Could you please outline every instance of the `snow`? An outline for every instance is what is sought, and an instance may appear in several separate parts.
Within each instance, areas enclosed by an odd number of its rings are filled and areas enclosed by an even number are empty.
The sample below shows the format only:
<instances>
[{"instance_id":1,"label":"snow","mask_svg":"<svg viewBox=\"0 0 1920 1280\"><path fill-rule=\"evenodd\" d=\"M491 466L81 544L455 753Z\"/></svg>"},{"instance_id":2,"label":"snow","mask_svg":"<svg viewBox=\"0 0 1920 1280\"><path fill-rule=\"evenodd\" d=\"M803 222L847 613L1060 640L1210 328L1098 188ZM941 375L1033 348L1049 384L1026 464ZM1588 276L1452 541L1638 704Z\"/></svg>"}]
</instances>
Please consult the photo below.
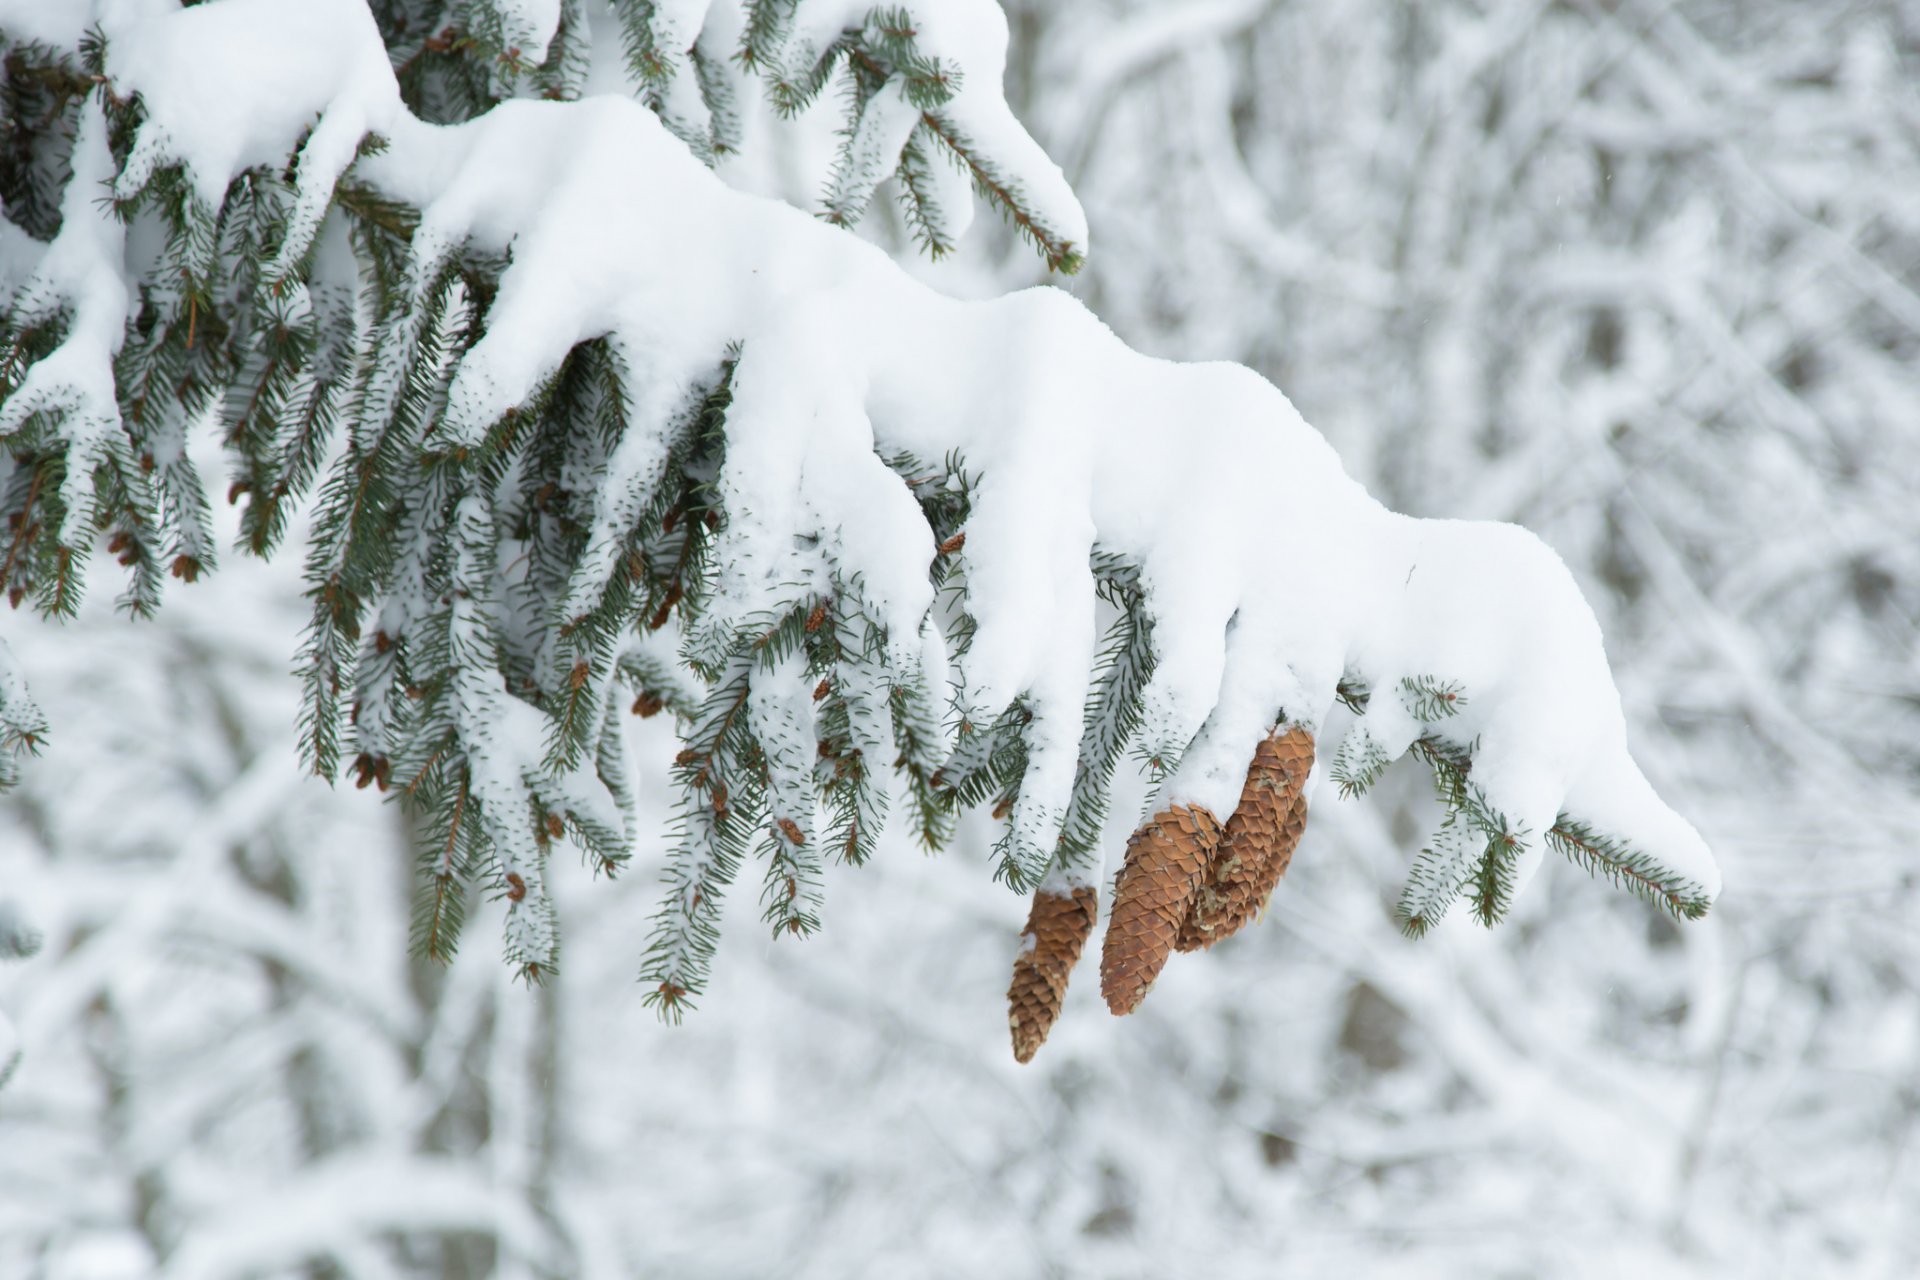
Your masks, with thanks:
<instances>
[{"instance_id":1,"label":"snow","mask_svg":"<svg viewBox=\"0 0 1920 1280\"><path fill-rule=\"evenodd\" d=\"M115 167L107 146L104 116L96 103L82 110L72 161L73 175L62 200L62 232L48 245L12 304L15 325L43 323L64 309L71 310L66 337L58 353L35 365L0 415L0 432L16 429L21 419L58 387L73 398L84 413L118 421L108 364L120 346L129 305L128 288L120 266L126 238L121 223L99 206L104 187L114 179ZM57 361L55 373L40 374L48 361ZM9 242L17 254L27 249L17 238ZM63 387L59 374L71 379Z\"/></svg>"},{"instance_id":2,"label":"snow","mask_svg":"<svg viewBox=\"0 0 1920 1280\"><path fill-rule=\"evenodd\" d=\"M154 5L145 16L130 19L116 13L108 23L108 73L123 90L139 92L148 112L115 190L126 199L145 185L156 167L183 162L203 208L218 209L233 178L249 167L281 164L301 138L295 213L271 275L284 275L309 248L336 185L366 135L385 133L404 109L374 18L362 0L224 0L174 12ZM558 0L548 0L548 30L557 19Z\"/></svg>"},{"instance_id":3,"label":"snow","mask_svg":"<svg viewBox=\"0 0 1920 1280\"><path fill-rule=\"evenodd\" d=\"M1077 729L1095 635L1087 551L1094 542L1141 565L1162 657L1149 689L1147 741L1180 744L1201 733L1161 798L1231 813L1260 729L1280 715L1314 727L1325 717L1343 674L1387 689L1414 675L1463 682L1474 706L1457 733L1478 745L1475 784L1540 839L1577 781L1608 831L1635 841L1712 895L1718 882L1703 841L1652 796L1626 758L1623 721L1592 616L1561 562L1541 542L1514 526L1410 519L1385 511L1346 476L1332 452L1273 387L1232 366L1181 366L1137 357L1063 295L1044 289L985 303L956 303L885 282L866 294L849 287L797 299L779 321L748 329L730 423L749 448L728 466L729 505L754 514L726 531L724 563L780 564L783 537L836 531L793 513L817 469L794 461L803 447L781 424L816 422L805 449L842 438L827 469L841 477L875 449L936 457L956 450L983 473L964 552L969 607L980 627L955 679L979 720L1022 692L1037 706L1040 724ZM915 514L838 525L842 572L893 563L899 547L926 536ZM896 627L923 609L924 592L904 567L867 583ZM1411 723L1387 734L1387 757L1400 755L1417 735ZM759 582L733 583L736 611L760 597ZM792 389L811 369L819 386L807 402ZM848 512L844 490L817 510ZM1224 687L1235 691L1203 733ZM879 511L884 485L863 504Z\"/></svg>"},{"instance_id":4,"label":"snow","mask_svg":"<svg viewBox=\"0 0 1920 1280\"><path fill-rule=\"evenodd\" d=\"M66 329L60 346L32 366L0 410L0 440L18 431L32 414L54 414L71 451L60 491L66 514L56 538L71 546L93 513L92 471L124 450L111 361L121 346L131 298L121 263L126 237L121 223L102 204L102 192L115 173L103 113L96 101L82 109L72 161L73 173L63 197L61 230L11 304L13 324L24 327L67 314Z\"/></svg>"},{"instance_id":5,"label":"snow","mask_svg":"<svg viewBox=\"0 0 1920 1280\"><path fill-rule=\"evenodd\" d=\"M103 6L96 0L0 0L0 31L14 38L69 50L77 46L90 26L98 20L98 10Z\"/></svg>"},{"instance_id":6,"label":"snow","mask_svg":"<svg viewBox=\"0 0 1920 1280\"><path fill-rule=\"evenodd\" d=\"M849 223L858 222L879 183L898 167L902 150L920 123L920 111L907 98L904 78L896 75L874 94L860 116L846 165L827 196L826 206Z\"/></svg>"},{"instance_id":7,"label":"snow","mask_svg":"<svg viewBox=\"0 0 1920 1280\"><path fill-rule=\"evenodd\" d=\"M794 215L723 192L628 104L518 104L453 130L393 121L394 150L360 171L428 206L437 245L513 253L496 343L469 356L452 430L479 433L581 336L611 334L657 399L634 411L654 420L711 381L714 345L744 339L736 426L766 464L727 472L735 616L857 565L895 628L894 663L934 672L976 708L1024 694L1036 710L1035 779L1012 818L1031 847L1054 825L1098 625L1084 555L1095 542L1138 558L1168 657L1152 689L1151 733L1186 752L1156 798L1124 787L1108 840L1171 795L1230 807L1249 745L1281 711L1316 728L1327 760L1352 721L1329 701L1342 675L1375 691L1352 742L1397 755L1418 732L1481 746L1474 779L1535 829L1560 808L1639 842L1711 893L1720 882L1695 830L1652 794L1647 773L1706 815L1742 867L1740 902L1675 936L1583 884L1537 884L1517 930L1396 939L1379 900L1423 830L1463 857L1473 846L1391 771L1365 805L1315 794L1313 831L1266 927L1171 972L1135 1022L1115 1025L1079 997L1033 1073L1004 1067L997 1000L1021 905L983 883L981 823L962 832L963 858L922 862L898 841L860 877L828 875L837 910L821 943L765 949L732 912L728 971L695 1025L667 1039L632 1011L632 943L661 859L643 840L634 885L554 885L574 965L552 999L494 990L487 945L427 980L391 956L404 844L366 797L306 797L290 760L247 773L246 754L285 747L284 627L249 630L243 589L139 647L94 617L67 642L11 622L64 732L0 820L8 875L42 888L50 953L5 975L4 1006L28 1032L0 1237L46 1239L67 1266L83 1245L44 1221L121 1221L136 1184L116 1126L141 1116L140 1177L190 1188L169 1204L187 1268L294 1269L310 1248L363 1275L391 1268L385 1239L493 1233L577 1273L760 1274L803 1255L820 1275L946 1259L968 1270L1356 1266L1373 1274L1901 1272L1912 1255L1903 1086L1915 1059L1903 725L1874 691L1909 687L1911 528L1895 524L1912 378L1858 324L1824 242L1774 282L1738 230L1752 205L1730 200L1662 259L1594 237L1558 258L1503 229L1491 243L1524 262L1525 304L1485 291L1486 261L1442 259L1420 229L1466 173L1509 173L1499 153L1454 150L1461 112L1361 110L1323 83L1353 60L1394 82L1386 6L1322 17L1283 5L1287 38L1245 51L1210 26L1181 36L1223 56L1105 74L1120 107L1045 87L1058 120L1106 119L1096 150L1102 308L1136 347L1261 361L1338 440L1345 468L1274 389L1243 371L1138 358L1057 291L963 305L906 285L877 256ZM981 480L959 571L982 630L957 663L923 625L933 536L875 449L960 447ZM1806 332L1838 372L1776 430L1753 425L1781 396L1742 389ZM1414 510L1519 514L1551 531L1603 617L1628 715L1562 558L1511 525L1398 517L1365 496L1347 470ZM315 1074L342 1129L318 1141L366 1155L301 1175L297 1065ZM474 718L504 716L503 789L538 771L544 724L486 690ZM1401 1063L1361 1063L1340 1012L1362 990L1391 1011ZM1628 308L1625 363L1602 377L1578 354L1590 308ZM1468 694L1457 716L1423 725L1394 691L1401 675L1458 680ZM458 1143L470 1123L480 1155L422 1166L387 1135ZM1312 126L1365 138L1371 169L1333 170ZM550 1205L570 1247L516 1232L518 1204ZM659 462L659 439L634 430L620 476L638 485ZM1240 67L1257 79L1196 96L1181 76ZM1244 252L1277 224L1317 259ZM259 1225L273 1188L295 1192L285 1239ZM674 671L675 625L629 643ZM278 874L299 887L288 904L232 887ZM1526 89L1533 46L1484 74ZM1328 50L1328 66L1282 75L1293 48ZM220 1008L266 1030L256 1042L221 1034ZM1841 210L1876 198L1865 181L1827 188ZM1865 611L1875 571L1892 578L1883 614ZM1438 120L1432 157L1409 161L1423 121ZM1197 6L1237 31L1250 6ZM153 705L207 683L207 705ZM1516 219L1558 207L1526 188ZM1402 205L1418 251L1393 253ZM603 534L631 518L609 494ZM1703 354L1685 335L1720 317ZM538 202L502 176L535 174Z\"/></svg>"},{"instance_id":8,"label":"snow","mask_svg":"<svg viewBox=\"0 0 1920 1280\"><path fill-rule=\"evenodd\" d=\"M1086 216L1059 166L1050 159L1016 119L1001 92L1008 40L1006 17L995 0L948 0L944 3L909 3L921 45L929 54L961 69L963 79L953 98L932 113L950 124L971 150L990 159L996 172L1004 173L1025 202L1039 211L1043 222L1084 257L1090 251Z\"/></svg>"},{"instance_id":9,"label":"snow","mask_svg":"<svg viewBox=\"0 0 1920 1280\"><path fill-rule=\"evenodd\" d=\"M491 511L476 496L461 498L452 516L456 560L449 577L455 603L449 615L448 651L454 663L454 718L466 753L477 817L486 827L503 878L520 877L521 897L509 903L505 928L507 954L516 965L534 964L547 971L557 964L558 944L546 880L544 848L538 845L525 808L530 780L541 777L546 718L535 706L504 694L484 618L496 567L492 560Z\"/></svg>"},{"instance_id":10,"label":"snow","mask_svg":"<svg viewBox=\"0 0 1920 1280\"><path fill-rule=\"evenodd\" d=\"M1029 712L1030 773L1013 818L1017 862L1034 879L1045 871L1070 800L1097 635L1090 551L1118 554L1139 567L1160 661L1145 691L1144 746L1172 770L1157 800L1231 813L1256 742L1277 718L1319 728L1343 678L1388 691L1411 677L1460 683L1469 709L1444 735L1475 750L1476 793L1523 832L1522 880L1538 865L1545 832L1565 810L1638 847L1712 898L1719 877L1698 833L1658 800L1626 753L1624 722L1592 615L1563 565L1537 538L1511 525L1404 518L1371 499L1277 389L1237 365L1182 365L1135 354L1069 296L1047 287L980 302L954 301L916 283L882 253L783 204L731 191L632 98L508 102L464 125L430 126L404 113L378 30L357 0L288 8L271 0L227 0L118 22L109 71L144 98L148 115L117 188L130 196L159 163L183 162L209 207L241 169L280 158L308 127L289 262L315 233L326 194L369 130L388 144L358 168L363 181L422 210L410 272L416 299L463 245L510 257L482 339L457 363L441 432L468 443L534 391L578 342L609 335L628 366L637 423L610 460L589 556L569 589L569 613L595 600L665 448L660 425L710 381L720 352L741 343L720 491L730 518L715 549L721 579L699 633L713 644L778 605L855 581L893 642L895 664L943 680L944 647L913 655L929 638L931 530L881 456L960 457L981 476L960 559L975 637L949 675L961 715L984 725L1017 696ZM1067 239L1086 244L1058 170L1036 152L997 94L1007 32L997 6L973 2L914 11L924 49L968 69L960 96L942 109L985 153L1008 157L1038 209L1064 214ZM104 371L126 309L116 223L80 207L36 280L87 280L67 347L35 369L1 424L42 402L41 384L80 360L94 372L80 387L96 435L115 419ZM537 768L491 748L477 749L475 787L507 848L503 864L533 878L531 838L502 812ZM896 82L869 105L842 197L858 205L913 123ZM1391 761L1428 729L1387 696L1360 727L1369 751ZM796 15L789 46L803 54L852 21L851 7L809 3ZM461 725L479 743L518 700L463 683ZM112 171L90 107L70 202ZM413 339L385 348L372 400L397 388ZM482 652L478 630L456 640L460 652Z\"/></svg>"}]
</instances>

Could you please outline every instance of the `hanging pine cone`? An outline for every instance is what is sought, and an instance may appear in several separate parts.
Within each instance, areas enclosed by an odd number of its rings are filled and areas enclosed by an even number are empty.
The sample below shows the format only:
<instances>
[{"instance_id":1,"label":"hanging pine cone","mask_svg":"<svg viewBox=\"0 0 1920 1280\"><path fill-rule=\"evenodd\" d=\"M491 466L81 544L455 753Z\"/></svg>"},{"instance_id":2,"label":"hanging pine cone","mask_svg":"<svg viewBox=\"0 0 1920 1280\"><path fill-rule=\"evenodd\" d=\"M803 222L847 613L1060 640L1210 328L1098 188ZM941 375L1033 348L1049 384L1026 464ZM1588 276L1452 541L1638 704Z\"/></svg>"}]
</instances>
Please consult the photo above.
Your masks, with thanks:
<instances>
[{"instance_id":1,"label":"hanging pine cone","mask_svg":"<svg viewBox=\"0 0 1920 1280\"><path fill-rule=\"evenodd\" d=\"M1217 820L1205 809L1174 805L1131 835L1125 862L1118 878L1101 960L1102 993L1110 1009L1117 1015L1131 1012L1147 992L1168 958L1221 831Z\"/></svg>"},{"instance_id":2,"label":"hanging pine cone","mask_svg":"<svg viewBox=\"0 0 1920 1280\"><path fill-rule=\"evenodd\" d=\"M1075 889L1070 897L1036 890L1022 937L1030 940L1014 962L1012 983L1008 991L1010 1023L1015 1060L1026 1064L1046 1039L1061 1010L1069 976L1095 923L1097 912L1096 892L1091 887Z\"/></svg>"},{"instance_id":3,"label":"hanging pine cone","mask_svg":"<svg viewBox=\"0 0 1920 1280\"><path fill-rule=\"evenodd\" d=\"M1214 851L1175 944L1181 952L1207 948L1235 932L1261 911L1287 868L1304 828L1306 815L1304 787L1314 759L1314 739L1306 729L1297 725L1278 730L1261 742L1251 766L1241 800Z\"/></svg>"}]
</instances>

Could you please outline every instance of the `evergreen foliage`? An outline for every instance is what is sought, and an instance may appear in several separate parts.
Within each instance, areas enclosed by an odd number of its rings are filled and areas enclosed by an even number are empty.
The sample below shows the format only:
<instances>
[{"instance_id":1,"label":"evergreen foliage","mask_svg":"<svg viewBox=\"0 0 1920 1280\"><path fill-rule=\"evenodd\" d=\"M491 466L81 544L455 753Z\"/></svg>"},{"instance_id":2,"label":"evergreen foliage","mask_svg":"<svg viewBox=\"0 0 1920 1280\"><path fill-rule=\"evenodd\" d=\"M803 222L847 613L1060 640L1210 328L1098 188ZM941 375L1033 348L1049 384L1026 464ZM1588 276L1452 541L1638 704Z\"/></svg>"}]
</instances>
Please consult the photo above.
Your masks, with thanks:
<instances>
[{"instance_id":1,"label":"evergreen foliage","mask_svg":"<svg viewBox=\"0 0 1920 1280\"><path fill-rule=\"evenodd\" d=\"M270 555L310 509L305 551L311 617L299 654L302 754L313 773L396 794L420 816L420 889L412 935L422 955L450 957L476 892L504 902L507 959L531 982L558 969L560 941L547 875L555 844L572 843L597 873L617 874L636 836L619 716L671 710L682 722L674 860L643 968L650 1003L677 1019L704 987L723 894L748 860L763 864L762 917L777 936L817 929L825 860L865 861L886 819L895 778L923 843L946 844L960 809L981 805L1006 822L995 873L1014 888L1094 878L1113 771L1129 742L1163 778L1196 738L1184 705L1148 715L1163 618L1137 563L1095 544L1089 571L1110 618L1066 788L1039 786L1043 708L1021 691L946 690L935 654L968 655L978 628L964 533L981 477L956 453L935 467L907 453L886 460L925 517L939 604L907 635L862 575L809 536L755 582L753 599L722 595L715 546L735 523L761 517L724 496L741 349L717 344L690 382L663 376L642 351L603 333L587 336L502 413L457 380L471 352L500 328L514 257L481 246L355 170L388 144L336 101L288 156L227 175L202 172L143 98L115 84L107 45L95 36L73 50L9 45L0 92L16 123L0 156L9 243L30 241L42 265L10 299L0 339L0 491L8 533L0 587L52 617L71 614L96 539L128 569L127 609L152 613L169 575L189 585L218 562L193 435L210 423L226 446L245 553ZM974 69L931 51L912 9L876 6L842 27L799 0L749 0L733 40L705 6L613 0L627 85L703 163L718 164L743 147L752 102L792 116L836 86L847 117L819 211L830 223L855 224L891 176L912 232L933 256L950 249L965 219L941 166L1002 212L1051 269L1074 271L1083 247L1000 148L1032 146L962 106ZM372 3L406 109L423 121L469 121L524 97L568 101L605 69L584 2L568 0L547 32L506 0ZM1471 747L1425 733L1412 743L1441 777L1449 824L1416 869L1402 918L1417 933L1462 892L1489 924L1508 909L1524 832L1468 779ZM1553 829L1563 851L1685 915L1705 910L1705 893L1623 843L1568 820ZM1332 770L1344 791L1364 791L1408 743L1379 740L1368 721L1346 740ZM1459 685L1422 675L1395 690L1414 722L1437 727L1466 702ZM31 748L45 730L12 673L0 686L0 749ZM110 396L83 362L111 352Z\"/></svg>"},{"instance_id":2,"label":"evergreen foliage","mask_svg":"<svg viewBox=\"0 0 1920 1280\"><path fill-rule=\"evenodd\" d=\"M1465 896L1476 919L1489 926L1504 917L1513 902L1516 857L1532 836L1520 822L1495 808L1471 778L1474 744L1451 740L1441 727L1467 705L1469 698L1458 683L1424 675L1404 677L1397 686L1400 700L1423 731L1411 744L1411 753L1427 765L1446 817L1427 848L1420 850L1394 914L1408 936L1421 937L1444 916L1456 899ZM1602 834L1572 814L1561 812L1544 836L1547 845L1596 877L1603 877L1684 920L1705 917L1713 897L1703 886L1618 838ZM1330 771L1344 795L1359 795L1372 787L1393 758L1376 740L1364 721L1343 742ZM1352 710L1365 712L1373 695L1363 684L1350 680L1341 685L1341 698Z\"/></svg>"},{"instance_id":3,"label":"evergreen foliage","mask_svg":"<svg viewBox=\"0 0 1920 1280\"><path fill-rule=\"evenodd\" d=\"M765 946L756 865L733 888L713 1000L696 1035L660 1034L634 997L635 957L658 893L677 694L704 692L679 660L677 619L621 659L635 676L642 819L628 870L602 885L553 850L566 974L531 993L501 981L498 904L471 897L466 948L448 967L406 960L410 822L398 803L300 778L289 749L300 687L286 673L311 604L298 595L310 507L301 504L271 562L238 549L217 437L201 437L221 565L189 586L171 577L153 624L113 625L121 569L96 550L77 625L0 611L0 626L55 733L0 801L0 1015L14 1018L22 1064L0 1092L0 1274L727 1275L914 1273L1116 1275L1159 1257L1195 1274L1350 1273L1880 1276L1920 1272L1920 1163L1905 1159L1920 1046L1908 1014L1920 977L1911 833L1920 739L1912 662L1920 583L1917 320L1920 134L1897 127L1920 57L1912 6L1678 5L1139 4L1139 0L1007 0L1016 109L1074 174L1099 239L1075 293L1138 348L1239 360L1274 377L1372 490L1399 508L1520 520L1549 538L1587 589L1620 680L1640 761L1723 846L1733 897L1684 927L1551 858L1514 907L1521 927L1464 935L1465 903L1420 942L1399 940L1386 913L1439 814L1419 769L1396 769L1357 803L1316 788L1308 836L1262 923L1173 973L1130 1023L1108 1022L1083 988L1033 1065L1010 1076L996 1025L1026 903L982 882L995 827L980 810L949 855L919 858L895 828L865 871L829 873L823 936ZM1472 696L1444 727L1464 736L1499 695L1481 665L1368 668L1382 694L1403 673L1441 672ZM1031 284L1034 258L961 240L969 293ZM33 961L8 963L7 896L47 937ZM1104 855L1137 811L1132 761L1116 777ZM830 148L837 90L798 126ZM4 13L58 12L69 0L0 0ZM1201 436L1198 413L1162 417L1167 437ZM778 189L811 208L815 172ZM973 449L991 498L1001 459ZM1197 518L1217 490L1179 484ZM1318 726L1329 764L1345 718ZM1272 537L1274 555L1326 548ZM894 214L884 183L867 223Z\"/></svg>"},{"instance_id":4,"label":"evergreen foliage","mask_svg":"<svg viewBox=\"0 0 1920 1280\"><path fill-rule=\"evenodd\" d=\"M271 554L306 499L314 510L306 553L312 618L300 657L303 750L313 772L394 791L422 814L422 883L413 935L421 953L451 956L475 885L508 902L508 957L531 978L557 965L557 939L543 882L549 845L569 834L599 871L617 872L630 843L630 781L614 713L625 684L639 713L666 708L690 718L680 839L691 861L667 949L703 968L717 896L748 853L767 857L766 916L778 932L815 928L822 844L853 863L868 857L887 813L885 778L872 762L902 754L928 843L944 841L958 796L935 790L939 724L931 694L891 670L854 586L755 635L704 636L680 665L671 636L702 609L712 534L723 518L709 485L722 460L732 352L716 352L711 374L658 424L635 419L642 380L607 340L583 342L531 401L485 429L458 429L446 413L449 377L481 335L505 261L417 238L419 211L345 176L314 203L301 156L243 171L212 204L137 97L115 91L97 33L77 50L9 43L0 88L10 122L0 172L9 235L61 244L139 232L159 239L113 364L114 405L85 402L80 378L27 385L87 319L88 300L45 271L10 301L0 342L7 549L0 577L13 603L70 616L96 535L128 570L127 608L150 614L168 574L189 583L216 564L207 497L187 436L202 421L218 422L234 470L227 499L242 506L243 550ZM750 3L737 48L681 5L615 0L634 91L707 163L739 149L744 102L757 94L789 116L839 81L856 120L836 163L823 215L851 224L910 139L880 139L876 93L890 92L920 157L944 152L1067 270L1078 253L1017 201L1019 184L936 114L958 87L963 70L921 50L908 12L881 8L814 48L790 0ZM568 0L552 33L531 29L520 7L483 0L453 6L373 0L407 108L430 122L471 120L513 97L575 98L583 89L592 54L586 5ZM12 669L1 700L7 764L46 730ZM951 244L953 214L901 186L929 248ZM615 455L655 431L664 448L609 486ZM929 517L952 526L965 514L944 492L928 496ZM663 960L656 996L698 982ZM535 761L506 745L532 729L546 747ZM823 833L811 831L815 788L831 814ZM823 681L817 713L801 679ZM111 179L110 208L93 190Z\"/></svg>"}]
</instances>

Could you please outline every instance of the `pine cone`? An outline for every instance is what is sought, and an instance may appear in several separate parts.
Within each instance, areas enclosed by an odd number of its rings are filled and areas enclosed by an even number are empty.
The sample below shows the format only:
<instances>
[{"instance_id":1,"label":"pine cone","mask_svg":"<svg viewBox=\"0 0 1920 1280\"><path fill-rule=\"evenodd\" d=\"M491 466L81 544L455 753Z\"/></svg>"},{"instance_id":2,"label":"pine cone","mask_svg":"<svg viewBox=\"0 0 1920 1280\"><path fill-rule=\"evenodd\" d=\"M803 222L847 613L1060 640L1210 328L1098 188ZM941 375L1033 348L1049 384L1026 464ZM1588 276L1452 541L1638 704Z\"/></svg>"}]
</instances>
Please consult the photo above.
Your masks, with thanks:
<instances>
[{"instance_id":1,"label":"pine cone","mask_svg":"<svg viewBox=\"0 0 1920 1280\"><path fill-rule=\"evenodd\" d=\"M1238 930L1262 910L1289 863L1305 826L1306 808L1303 789L1313 763L1315 746L1311 733L1297 725L1276 732L1262 741L1252 762L1239 807L1228 822L1176 939L1176 949L1184 952L1207 948Z\"/></svg>"},{"instance_id":2,"label":"pine cone","mask_svg":"<svg viewBox=\"0 0 1920 1280\"><path fill-rule=\"evenodd\" d=\"M1048 1035L1061 1010L1070 972L1080 955L1097 918L1097 899L1093 888L1079 888L1070 897L1036 890L1022 937L1033 940L1014 962L1012 983L1008 991L1010 1024L1016 1062L1029 1062Z\"/></svg>"},{"instance_id":3,"label":"pine cone","mask_svg":"<svg viewBox=\"0 0 1920 1280\"><path fill-rule=\"evenodd\" d=\"M1145 995L1166 962L1221 831L1217 820L1205 809L1176 805L1161 813L1130 836L1125 863L1118 878L1101 960L1102 995L1115 1015L1130 1013Z\"/></svg>"}]
</instances>

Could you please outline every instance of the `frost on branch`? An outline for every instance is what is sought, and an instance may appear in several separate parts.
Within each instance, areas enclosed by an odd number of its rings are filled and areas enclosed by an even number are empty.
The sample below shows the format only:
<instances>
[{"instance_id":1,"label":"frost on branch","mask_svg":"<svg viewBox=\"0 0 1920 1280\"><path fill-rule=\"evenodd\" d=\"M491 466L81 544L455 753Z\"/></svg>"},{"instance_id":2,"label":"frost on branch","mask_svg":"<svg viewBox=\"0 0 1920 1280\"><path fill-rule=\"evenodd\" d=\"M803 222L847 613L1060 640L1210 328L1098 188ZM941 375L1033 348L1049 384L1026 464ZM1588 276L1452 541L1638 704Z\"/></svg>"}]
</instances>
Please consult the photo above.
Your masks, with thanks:
<instances>
[{"instance_id":1,"label":"frost on branch","mask_svg":"<svg viewBox=\"0 0 1920 1280\"><path fill-rule=\"evenodd\" d=\"M303 736L314 770L400 793L426 816L418 947L449 954L475 880L505 903L508 955L532 979L558 964L547 861L562 840L612 874L635 839L620 717L672 710L681 727L673 868L645 961L651 1001L676 1017L705 985L723 896L748 862L760 866L762 916L777 935L818 927L825 861L863 862L895 806L930 846L948 840L959 808L981 804L1005 821L996 870L1013 887L1076 900L1102 880L1100 833L1120 756L1135 750L1160 782L1149 830L1180 826L1179 854L1122 877L1156 895L1110 911L1116 1008L1137 1003L1169 949L1239 926L1284 866L1308 801L1302 779L1254 756L1263 741L1315 742L1337 698L1365 710L1332 769L1354 791L1410 750L1433 766L1449 816L1416 867L1401 914L1417 932L1462 898L1487 922L1503 914L1550 844L1684 915L1700 914L1719 887L1707 849L1634 767L1594 618L1553 552L1514 526L1409 519L1376 504L1274 387L1238 365L1178 365L1136 355L1073 300L1049 288L966 304L919 287L880 251L790 207L734 192L707 168L673 109L685 74L706 93L698 52L722 9L650 5L624 43L656 94L500 103L463 124L429 124L402 107L376 26L346 0L280 108L292 164L266 168L270 118L195 147L196 79L106 50L106 85L88 100L94 186L115 194L111 218L79 196L62 232L100 242L125 219L166 244L109 383L113 431L88 430L141 465L95 471L100 513L138 565L168 557L183 579L212 563L180 434L205 417L226 431L250 549L271 549L293 503L315 486ZM991 90L1005 41L997 10L961 2L892 11L808 3L749 5L737 48L778 105L802 102L841 70L869 89L830 187L846 220L924 128L967 161L1056 265L1077 253L1076 211ZM73 414L42 409L7 436L24 528L47 506L32 477L63 477ZM190 17L209 49L241 48L278 10L257 0L225 1L148 20L173 40ZM38 376L63 332L57 310L9 325L8 366ZM1280 790L1246 811L1292 835L1232 825L1244 791L1262 776ZM46 561L27 557L8 583L39 589ZM1120 921L1158 955L1114 950ZM152 469L158 496L143 507L132 490Z\"/></svg>"}]
</instances>

